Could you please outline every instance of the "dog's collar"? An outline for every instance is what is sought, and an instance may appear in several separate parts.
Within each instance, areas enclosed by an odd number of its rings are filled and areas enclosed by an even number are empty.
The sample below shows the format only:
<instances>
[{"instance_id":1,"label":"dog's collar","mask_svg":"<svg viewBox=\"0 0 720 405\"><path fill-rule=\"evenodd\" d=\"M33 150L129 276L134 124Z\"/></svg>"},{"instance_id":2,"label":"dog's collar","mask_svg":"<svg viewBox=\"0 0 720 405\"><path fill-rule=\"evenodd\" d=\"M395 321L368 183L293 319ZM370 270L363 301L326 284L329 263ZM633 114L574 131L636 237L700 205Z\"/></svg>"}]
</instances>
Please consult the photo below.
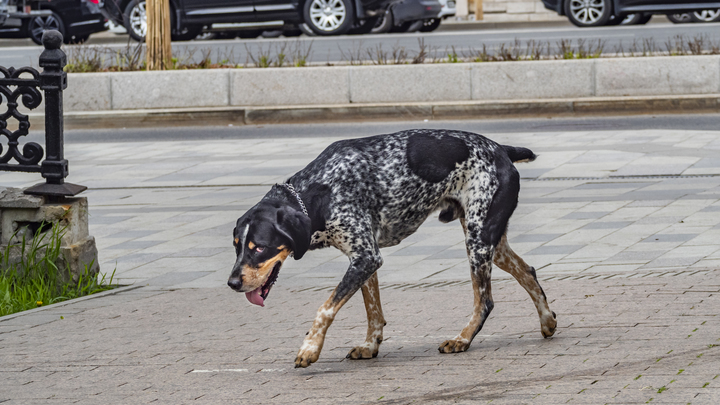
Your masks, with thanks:
<instances>
[{"instance_id":1,"label":"dog's collar","mask_svg":"<svg viewBox=\"0 0 720 405\"><path fill-rule=\"evenodd\" d=\"M307 209L300 196L297 192L292 184L288 183L284 183L280 185L282 186L289 190L291 194L295 197L299 204L303 212L306 216L309 216Z\"/></svg>"}]
</instances>

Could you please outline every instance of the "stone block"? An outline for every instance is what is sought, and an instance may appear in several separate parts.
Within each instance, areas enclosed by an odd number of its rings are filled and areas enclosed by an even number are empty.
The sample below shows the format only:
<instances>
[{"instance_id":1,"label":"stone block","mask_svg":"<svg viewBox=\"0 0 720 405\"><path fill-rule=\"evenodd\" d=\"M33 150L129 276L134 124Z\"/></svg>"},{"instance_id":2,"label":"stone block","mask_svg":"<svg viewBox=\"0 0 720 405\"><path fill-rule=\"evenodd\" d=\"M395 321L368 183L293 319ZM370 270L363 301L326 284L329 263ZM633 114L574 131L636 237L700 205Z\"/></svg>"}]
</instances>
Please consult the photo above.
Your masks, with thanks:
<instances>
[{"instance_id":1,"label":"stone block","mask_svg":"<svg viewBox=\"0 0 720 405\"><path fill-rule=\"evenodd\" d=\"M340 67L307 67L305 68L275 68L253 69L240 69L231 71L231 105L238 106L310 105L335 104L349 104L348 69Z\"/></svg>"},{"instance_id":2,"label":"stone block","mask_svg":"<svg viewBox=\"0 0 720 405\"><path fill-rule=\"evenodd\" d=\"M525 1L521 2L511 2L507 3L507 14L524 14L531 13L535 12L535 2L529 1Z\"/></svg>"},{"instance_id":3,"label":"stone block","mask_svg":"<svg viewBox=\"0 0 720 405\"><path fill-rule=\"evenodd\" d=\"M21 245L25 241L26 246L30 246L36 234L43 238L39 246L45 245L50 242L50 238L52 226L57 224L62 231L60 242L61 257L56 264L59 268L69 270L70 274L75 281L84 272L87 265L91 274L97 274L99 270L98 256L94 238L88 234L88 206L86 197L66 198L58 202L46 202L44 198L24 195L20 189L8 188L0 192L0 252L9 251L9 263L17 263L21 260L23 252ZM38 250L39 257L45 254L45 247Z\"/></svg>"},{"instance_id":4,"label":"stone block","mask_svg":"<svg viewBox=\"0 0 720 405\"><path fill-rule=\"evenodd\" d=\"M720 56L687 56L685 57L669 57L601 59L596 61L596 96L629 96L691 94L708 94L720 92Z\"/></svg>"},{"instance_id":5,"label":"stone block","mask_svg":"<svg viewBox=\"0 0 720 405\"><path fill-rule=\"evenodd\" d=\"M230 71L225 69L136 72L113 73L110 75L112 92L112 109L116 110L125 109L144 109L196 107L213 107L229 105L229 79Z\"/></svg>"},{"instance_id":6,"label":"stone block","mask_svg":"<svg viewBox=\"0 0 720 405\"><path fill-rule=\"evenodd\" d=\"M350 102L356 103L426 102L437 101L458 101L471 99L470 76L471 66L467 64L429 64L425 65L362 66L350 67Z\"/></svg>"},{"instance_id":7,"label":"stone block","mask_svg":"<svg viewBox=\"0 0 720 405\"><path fill-rule=\"evenodd\" d=\"M594 62L589 60L579 60L575 61L540 61L485 63L476 63L472 65L472 88L474 100L531 99L568 98L589 97L593 95L592 76Z\"/></svg>"},{"instance_id":8,"label":"stone block","mask_svg":"<svg viewBox=\"0 0 720 405\"><path fill-rule=\"evenodd\" d=\"M112 109L111 85L111 76L106 73L72 73L68 75L68 86L63 93L64 100L63 101L65 111L100 111Z\"/></svg>"}]
</instances>

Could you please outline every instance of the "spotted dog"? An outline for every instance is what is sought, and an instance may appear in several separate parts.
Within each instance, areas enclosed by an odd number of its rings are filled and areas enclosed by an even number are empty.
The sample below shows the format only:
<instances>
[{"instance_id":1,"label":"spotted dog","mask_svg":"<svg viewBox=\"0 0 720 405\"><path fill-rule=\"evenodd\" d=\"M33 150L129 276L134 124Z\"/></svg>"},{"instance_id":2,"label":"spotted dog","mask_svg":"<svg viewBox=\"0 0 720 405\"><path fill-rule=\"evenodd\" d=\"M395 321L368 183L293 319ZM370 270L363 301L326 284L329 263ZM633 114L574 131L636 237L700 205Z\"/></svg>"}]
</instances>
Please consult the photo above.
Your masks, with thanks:
<instances>
[{"instance_id":1,"label":"spotted dog","mask_svg":"<svg viewBox=\"0 0 720 405\"><path fill-rule=\"evenodd\" d=\"M350 264L342 280L319 310L295 360L296 367L307 367L318 360L327 330L341 308L359 288L362 292L368 319L367 336L364 343L352 349L346 357L353 359L365 359L377 356L385 324L379 293L377 271L383 263L380 248L394 246L415 232L430 214L439 209L439 220L446 223L458 219L464 229L474 295L474 307L471 319L458 335L438 346L441 353L465 352L494 307L491 291L491 273L492 263L511 274L531 296L540 317L541 332L544 337L553 336L556 326L556 316L550 309L534 270L509 247L506 235L508 220L517 206L519 189L519 175L512 162L531 161L536 157L529 149L500 145L478 134L446 130L410 130L391 134L335 142L303 169L282 184L273 186L260 202L239 218L233 232L237 259L227 284L233 289L244 293L251 303L263 306L286 258L291 255L298 261L309 250L333 246L348 256Z\"/></svg>"}]
</instances>

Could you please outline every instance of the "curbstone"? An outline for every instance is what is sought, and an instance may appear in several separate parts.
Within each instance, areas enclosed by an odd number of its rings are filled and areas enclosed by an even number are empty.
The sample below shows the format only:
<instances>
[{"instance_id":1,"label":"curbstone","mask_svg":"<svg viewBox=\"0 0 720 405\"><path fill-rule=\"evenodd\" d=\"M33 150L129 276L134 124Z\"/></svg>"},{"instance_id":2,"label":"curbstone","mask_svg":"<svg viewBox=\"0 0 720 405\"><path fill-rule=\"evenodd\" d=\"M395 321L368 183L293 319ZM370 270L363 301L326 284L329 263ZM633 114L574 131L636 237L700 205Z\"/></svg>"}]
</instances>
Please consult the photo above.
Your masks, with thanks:
<instances>
[{"instance_id":1,"label":"curbstone","mask_svg":"<svg viewBox=\"0 0 720 405\"><path fill-rule=\"evenodd\" d=\"M249 105L260 106L339 104L349 103L348 72L346 68L320 67L316 68L276 68L254 69L240 69L231 71L231 94L230 105L237 106L245 106Z\"/></svg>"},{"instance_id":2,"label":"curbstone","mask_svg":"<svg viewBox=\"0 0 720 405\"><path fill-rule=\"evenodd\" d=\"M99 111L112 109L111 76L105 73L83 73L81 74L68 74L68 85L63 94L63 100L65 111Z\"/></svg>"},{"instance_id":3,"label":"curbstone","mask_svg":"<svg viewBox=\"0 0 720 405\"><path fill-rule=\"evenodd\" d=\"M717 93L720 88L720 56L688 56L684 57L649 57L625 58L598 60L596 64L596 96L633 96L656 95L705 94Z\"/></svg>"},{"instance_id":4,"label":"curbstone","mask_svg":"<svg viewBox=\"0 0 720 405\"><path fill-rule=\"evenodd\" d=\"M472 63L472 100L478 100L546 99L592 97L594 91L592 83L593 68L594 60L574 60L570 61L541 61L486 63Z\"/></svg>"},{"instance_id":5,"label":"curbstone","mask_svg":"<svg viewBox=\"0 0 720 405\"><path fill-rule=\"evenodd\" d=\"M435 65L362 66L353 66L349 68L350 74L350 103L356 103L424 102L455 101L471 100L470 75L472 68L470 64L437 64Z\"/></svg>"},{"instance_id":6,"label":"curbstone","mask_svg":"<svg viewBox=\"0 0 720 405\"><path fill-rule=\"evenodd\" d=\"M225 69L208 69L193 71L167 71L110 73L112 97L112 110L126 109L202 107L229 106L229 71Z\"/></svg>"}]
</instances>

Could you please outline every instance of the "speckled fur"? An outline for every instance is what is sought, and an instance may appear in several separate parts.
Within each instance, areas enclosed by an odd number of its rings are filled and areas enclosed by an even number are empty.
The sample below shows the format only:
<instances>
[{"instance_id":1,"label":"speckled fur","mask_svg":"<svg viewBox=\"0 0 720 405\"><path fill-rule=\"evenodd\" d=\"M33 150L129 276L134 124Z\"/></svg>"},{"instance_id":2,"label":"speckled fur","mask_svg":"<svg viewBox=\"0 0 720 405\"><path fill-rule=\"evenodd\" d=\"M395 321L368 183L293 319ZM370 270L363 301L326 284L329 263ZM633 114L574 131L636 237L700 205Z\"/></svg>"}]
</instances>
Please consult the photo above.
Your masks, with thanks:
<instances>
[{"instance_id":1,"label":"speckled fur","mask_svg":"<svg viewBox=\"0 0 720 405\"><path fill-rule=\"evenodd\" d=\"M374 357L382 340L382 328L385 324L380 303L376 272L383 262L379 248L394 246L415 232L433 211L442 210L440 218L444 223L460 218L465 234L475 301L471 320L458 336L441 344L440 353L465 352L493 308L490 283L491 269L498 242L516 205L519 176L503 146L477 134L458 131L436 130L410 130L387 135L335 142L306 167L288 180L301 196L317 184L329 186L329 200L323 228L312 234L310 250L330 246L337 248L349 257L350 265L341 282L322 306L296 358L296 367L307 367L318 359L327 329L345 302L362 286L368 318L368 334L364 344L351 350L347 357L354 359ZM454 143L462 159L452 160L446 175L438 177L436 172L424 177L409 162L409 140L422 138L426 142L437 142L438 149ZM555 327L547 319L547 301L537 299L537 290L527 277L528 266L511 251L503 237L501 255L496 258L503 268L511 272L532 295L541 317L544 335ZM293 205L292 198L277 186L264 198L281 198ZM312 215L313 201L304 201ZM508 199L507 207L503 206L500 196Z\"/></svg>"}]
</instances>

